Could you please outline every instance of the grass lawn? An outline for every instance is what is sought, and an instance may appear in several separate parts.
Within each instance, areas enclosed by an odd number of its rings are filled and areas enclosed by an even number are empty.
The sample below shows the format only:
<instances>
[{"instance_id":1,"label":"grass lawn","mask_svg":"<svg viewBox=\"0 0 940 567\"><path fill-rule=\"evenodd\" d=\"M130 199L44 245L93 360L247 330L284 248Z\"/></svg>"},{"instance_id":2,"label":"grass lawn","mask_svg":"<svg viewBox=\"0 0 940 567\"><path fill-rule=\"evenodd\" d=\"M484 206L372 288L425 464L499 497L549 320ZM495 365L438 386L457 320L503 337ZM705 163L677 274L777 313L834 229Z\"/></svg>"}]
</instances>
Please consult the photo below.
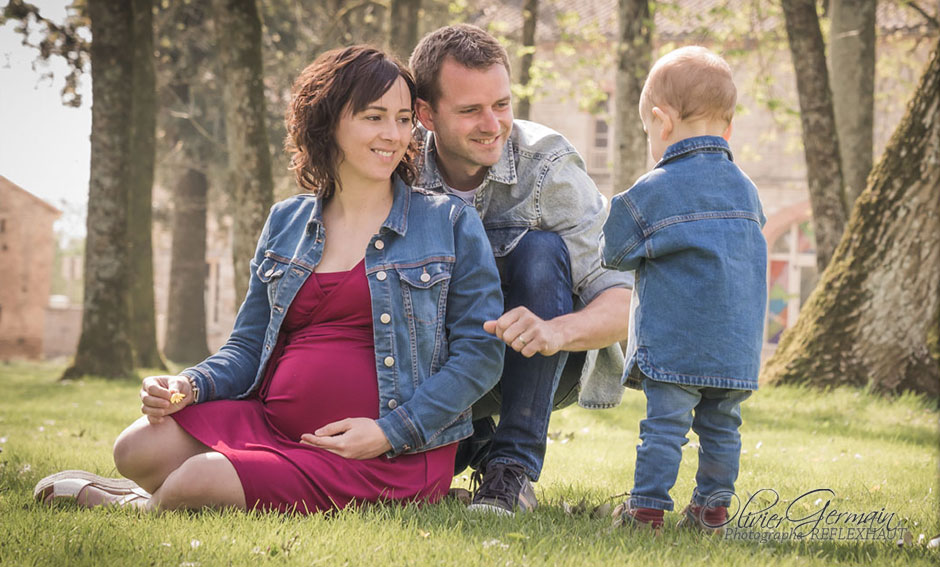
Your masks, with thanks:
<instances>
[{"instance_id":1,"label":"grass lawn","mask_svg":"<svg viewBox=\"0 0 940 567\"><path fill-rule=\"evenodd\" d=\"M937 565L940 552L917 543L921 533L928 540L939 533L940 436L936 405L915 397L885 399L857 390L841 389L823 393L799 388L763 388L744 404L742 468L736 489L741 502L731 527L750 526L745 536L769 538L811 530L810 521L820 520L813 539L756 541L723 539L675 530L678 512L667 513L667 528L661 537L610 527L610 517L593 517L591 509L606 502L617 503L630 487L644 399L640 392L628 391L619 408L595 412L571 407L553 416L545 470L536 488L542 506L534 513L506 519L470 514L454 501L432 506L372 506L310 517L217 511L147 515L120 509L87 511L68 505L49 510L32 502L32 487L43 476L69 467L115 476L110 450L116 435L139 415L138 382L91 379L65 383L56 381L63 368L55 365L0 364L0 565L360 565L483 565L497 567L520 565L834 565ZM673 495L679 510L690 497L697 459L696 440L692 433ZM910 531L914 544L901 547L880 538L899 525Z\"/></svg>"}]
</instances>

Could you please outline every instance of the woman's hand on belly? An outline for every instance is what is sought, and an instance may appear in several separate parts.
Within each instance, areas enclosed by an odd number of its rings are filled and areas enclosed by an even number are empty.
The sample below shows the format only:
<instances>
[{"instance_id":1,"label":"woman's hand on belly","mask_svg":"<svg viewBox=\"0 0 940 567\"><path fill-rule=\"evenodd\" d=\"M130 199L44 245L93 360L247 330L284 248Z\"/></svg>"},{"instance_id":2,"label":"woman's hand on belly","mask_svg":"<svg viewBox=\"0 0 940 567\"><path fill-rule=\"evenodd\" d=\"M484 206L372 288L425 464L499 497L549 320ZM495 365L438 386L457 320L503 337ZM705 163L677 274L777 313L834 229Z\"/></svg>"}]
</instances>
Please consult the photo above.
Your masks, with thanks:
<instances>
[{"instance_id":1,"label":"woman's hand on belly","mask_svg":"<svg viewBox=\"0 0 940 567\"><path fill-rule=\"evenodd\" d=\"M362 460L376 457L392 449L384 433L374 420L369 418L348 418L330 423L318 429L313 433L302 434L300 442L324 449L346 458Z\"/></svg>"}]
</instances>

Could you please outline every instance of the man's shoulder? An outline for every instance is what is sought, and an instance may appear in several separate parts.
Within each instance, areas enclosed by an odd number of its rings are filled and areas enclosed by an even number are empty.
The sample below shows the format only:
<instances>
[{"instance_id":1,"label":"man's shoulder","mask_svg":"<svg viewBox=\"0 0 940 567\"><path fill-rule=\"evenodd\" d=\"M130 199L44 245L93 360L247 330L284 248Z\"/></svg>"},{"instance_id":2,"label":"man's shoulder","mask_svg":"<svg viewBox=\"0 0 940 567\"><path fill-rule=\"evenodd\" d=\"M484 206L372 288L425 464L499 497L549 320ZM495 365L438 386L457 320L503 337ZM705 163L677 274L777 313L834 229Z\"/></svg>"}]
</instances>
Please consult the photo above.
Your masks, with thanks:
<instances>
[{"instance_id":1,"label":"man's shoulder","mask_svg":"<svg viewBox=\"0 0 940 567\"><path fill-rule=\"evenodd\" d=\"M513 128L510 138L519 151L530 155L547 156L560 156L568 154L577 154L577 150L562 134L551 128L540 123L518 119L513 121Z\"/></svg>"}]
</instances>

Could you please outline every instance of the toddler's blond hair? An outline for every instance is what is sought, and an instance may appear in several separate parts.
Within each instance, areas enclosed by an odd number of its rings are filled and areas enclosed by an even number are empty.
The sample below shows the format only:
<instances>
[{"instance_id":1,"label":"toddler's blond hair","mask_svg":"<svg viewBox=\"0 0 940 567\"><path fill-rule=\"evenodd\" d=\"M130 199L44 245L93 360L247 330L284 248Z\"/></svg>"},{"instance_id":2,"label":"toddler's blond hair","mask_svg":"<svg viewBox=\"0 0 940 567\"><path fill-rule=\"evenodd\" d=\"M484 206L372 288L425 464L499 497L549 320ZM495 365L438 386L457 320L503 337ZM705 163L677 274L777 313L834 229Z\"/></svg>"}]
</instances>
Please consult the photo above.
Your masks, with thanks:
<instances>
[{"instance_id":1,"label":"toddler's blond hair","mask_svg":"<svg viewBox=\"0 0 940 567\"><path fill-rule=\"evenodd\" d=\"M714 52L699 46L688 46L674 50L661 58L653 65L642 90L639 109L642 117L649 116L654 106L667 106L678 113L680 120L715 119L730 123L733 117L736 103L736 92L731 69L727 62Z\"/></svg>"}]
</instances>

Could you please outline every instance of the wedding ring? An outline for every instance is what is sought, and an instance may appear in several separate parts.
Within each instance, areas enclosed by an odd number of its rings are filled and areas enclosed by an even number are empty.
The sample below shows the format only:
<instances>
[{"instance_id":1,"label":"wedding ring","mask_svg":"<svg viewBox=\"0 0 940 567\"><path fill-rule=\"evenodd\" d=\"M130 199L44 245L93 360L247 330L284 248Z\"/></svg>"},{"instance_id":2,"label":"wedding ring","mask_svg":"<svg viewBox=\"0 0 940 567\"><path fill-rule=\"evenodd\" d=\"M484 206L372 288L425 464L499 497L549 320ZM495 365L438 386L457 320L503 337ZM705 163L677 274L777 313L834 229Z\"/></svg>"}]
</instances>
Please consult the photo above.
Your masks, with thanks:
<instances>
[{"instance_id":1,"label":"wedding ring","mask_svg":"<svg viewBox=\"0 0 940 567\"><path fill-rule=\"evenodd\" d=\"M527 341L520 336L518 339L525 347L527 345Z\"/></svg>"}]
</instances>

